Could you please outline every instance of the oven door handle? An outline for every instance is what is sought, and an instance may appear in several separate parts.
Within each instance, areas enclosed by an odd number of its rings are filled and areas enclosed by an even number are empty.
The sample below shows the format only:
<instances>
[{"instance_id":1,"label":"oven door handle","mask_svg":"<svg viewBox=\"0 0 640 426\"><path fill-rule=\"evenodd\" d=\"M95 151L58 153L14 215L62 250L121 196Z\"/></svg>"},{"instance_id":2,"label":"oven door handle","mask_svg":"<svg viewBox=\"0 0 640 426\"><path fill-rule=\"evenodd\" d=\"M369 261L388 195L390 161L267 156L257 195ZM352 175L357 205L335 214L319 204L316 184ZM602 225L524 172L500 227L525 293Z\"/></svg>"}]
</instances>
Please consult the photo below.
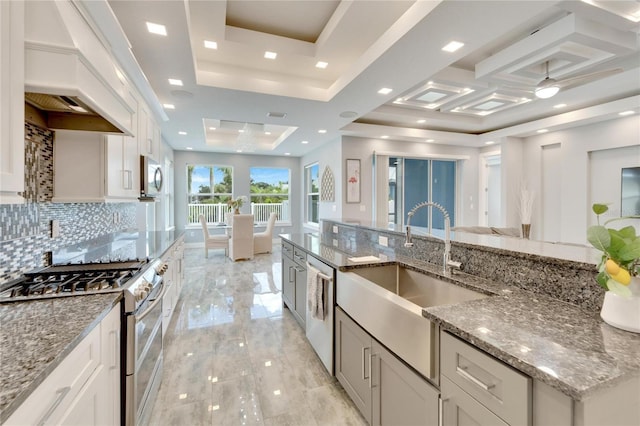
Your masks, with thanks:
<instances>
[{"instance_id":1,"label":"oven door handle","mask_svg":"<svg viewBox=\"0 0 640 426\"><path fill-rule=\"evenodd\" d=\"M154 302L150 305L148 307L143 313L135 315L136 321L137 322L142 320L146 316L160 303L161 303L166 289L164 283L164 279L162 282L162 289L160 293L157 297L151 301Z\"/></svg>"}]
</instances>

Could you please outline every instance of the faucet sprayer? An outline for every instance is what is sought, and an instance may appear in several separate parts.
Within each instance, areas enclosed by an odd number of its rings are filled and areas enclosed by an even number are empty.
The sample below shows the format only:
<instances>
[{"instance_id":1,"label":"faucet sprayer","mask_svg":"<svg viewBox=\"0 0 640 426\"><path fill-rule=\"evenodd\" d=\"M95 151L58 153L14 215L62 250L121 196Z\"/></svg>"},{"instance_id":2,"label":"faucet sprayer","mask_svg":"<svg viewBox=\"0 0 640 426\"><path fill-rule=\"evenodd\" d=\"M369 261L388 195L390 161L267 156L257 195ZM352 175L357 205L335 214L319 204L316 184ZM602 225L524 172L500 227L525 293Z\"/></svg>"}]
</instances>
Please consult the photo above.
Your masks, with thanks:
<instances>
[{"instance_id":1,"label":"faucet sprayer","mask_svg":"<svg viewBox=\"0 0 640 426\"><path fill-rule=\"evenodd\" d=\"M443 264L443 272L447 273L447 267L451 267L457 269L461 269L461 263L450 260L450 250L451 246L450 241L450 216L444 207L438 203L425 201L416 205L408 212L407 217L406 234L405 247L414 247L411 238L411 229L410 225L411 219L417 210L423 207L431 206L436 208L442 212L444 219L445 230Z\"/></svg>"}]
</instances>

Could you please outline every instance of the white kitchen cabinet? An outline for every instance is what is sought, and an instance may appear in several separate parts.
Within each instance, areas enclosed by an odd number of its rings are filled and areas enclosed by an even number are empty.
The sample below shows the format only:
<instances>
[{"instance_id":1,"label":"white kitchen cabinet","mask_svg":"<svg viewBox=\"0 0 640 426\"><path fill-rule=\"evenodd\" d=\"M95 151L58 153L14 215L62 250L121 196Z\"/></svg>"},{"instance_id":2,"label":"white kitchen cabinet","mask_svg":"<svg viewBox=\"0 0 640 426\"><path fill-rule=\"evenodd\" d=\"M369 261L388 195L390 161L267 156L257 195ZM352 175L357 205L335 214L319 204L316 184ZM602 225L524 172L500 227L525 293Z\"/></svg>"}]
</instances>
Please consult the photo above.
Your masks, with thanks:
<instances>
[{"instance_id":1,"label":"white kitchen cabinet","mask_svg":"<svg viewBox=\"0 0 640 426\"><path fill-rule=\"evenodd\" d=\"M148 111L147 107L140 101L138 109L138 137L137 137L140 154L151 158L158 162L160 161L160 155L161 135L159 126L156 123L152 115Z\"/></svg>"},{"instance_id":2,"label":"white kitchen cabinet","mask_svg":"<svg viewBox=\"0 0 640 426\"><path fill-rule=\"evenodd\" d=\"M109 425L118 424L120 420L120 330L121 308L118 304L61 362L9 418L5 425L65 424L74 425Z\"/></svg>"},{"instance_id":3,"label":"white kitchen cabinet","mask_svg":"<svg viewBox=\"0 0 640 426\"><path fill-rule=\"evenodd\" d=\"M336 352L335 357L336 377L370 425L438 425L438 402L439 392L423 378L372 337L338 307L336 311Z\"/></svg>"},{"instance_id":4,"label":"white kitchen cabinet","mask_svg":"<svg viewBox=\"0 0 640 426\"><path fill-rule=\"evenodd\" d=\"M306 262L306 253L287 242L282 241L282 291L283 301L301 326L305 329L306 325L306 307L307 303L306 290L307 285L306 280L307 275Z\"/></svg>"},{"instance_id":5,"label":"white kitchen cabinet","mask_svg":"<svg viewBox=\"0 0 640 426\"><path fill-rule=\"evenodd\" d=\"M168 265L167 269L163 276L165 291L163 298L163 315L162 324L163 334L165 333L171 320L173 314L182 289L183 279L184 241L184 237L180 237L165 253L162 257L162 261Z\"/></svg>"},{"instance_id":6,"label":"white kitchen cabinet","mask_svg":"<svg viewBox=\"0 0 640 426\"><path fill-rule=\"evenodd\" d=\"M106 135L93 132L70 131L58 130L55 135L54 144L54 191L53 202L121 202L138 200L139 192L139 159L135 142L129 137Z\"/></svg>"},{"instance_id":7,"label":"white kitchen cabinet","mask_svg":"<svg viewBox=\"0 0 640 426\"><path fill-rule=\"evenodd\" d=\"M0 203L21 203L25 200L18 194L24 191L24 26L24 3L20 1L0 1L0 152Z\"/></svg>"}]
</instances>

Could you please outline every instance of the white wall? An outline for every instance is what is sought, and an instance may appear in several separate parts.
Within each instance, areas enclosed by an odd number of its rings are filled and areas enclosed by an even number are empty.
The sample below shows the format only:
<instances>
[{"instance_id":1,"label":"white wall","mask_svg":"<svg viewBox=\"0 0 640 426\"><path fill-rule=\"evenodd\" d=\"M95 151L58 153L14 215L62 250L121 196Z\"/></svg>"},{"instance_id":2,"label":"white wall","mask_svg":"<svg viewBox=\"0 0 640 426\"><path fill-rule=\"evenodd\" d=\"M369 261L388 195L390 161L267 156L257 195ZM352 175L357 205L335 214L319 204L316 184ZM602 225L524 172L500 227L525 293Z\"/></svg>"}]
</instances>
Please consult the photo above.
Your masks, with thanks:
<instances>
[{"instance_id":1,"label":"white wall","mask_svg":"<svg viewBox=\"0 0 640 426\"><path fill-rule=\"evenodd\" d=\"M602 151L625 147L640 146L640 121L636 115L555 132L551 132L524 139L524 151L522 167L524 176L535 191L540 194L542 182L542 146L560 143L560 154L562 166L561 177L556 189L560 194L561 204L558 208L558 220L560 224L561 233L555 241L586 244L586 230L591 219L591 203L598 201L610 201L616 203L619 212L620 195L612 197L612 193L603 188L620 188L620 167L640 166L640 155L626 155L621 151L613 151L608 164L612 169L602 174L602 179L610 180L607 184L591 193L590 184L590 152ZM537 196L532 227L532 239L541 239L544 231L539 227L542 222L540 200ZM615 204L612 209L617 209Z\"/></svg>"},{"instance_id":2,"label":"white wall","mask_svg":"<svg viewBox=\"0 0 640 426\"><path fill-rule=\"evenodd\" d=\"M301 190L300 197L300 215L302 222L304 219L304 213L306 206L304 196L304 170L306 166L317 162L319 166L319 179L321 180L325 167L329 167L334 177L334 185L335 197L333 202L323 201L319 202L319 218L341 218L343 210L343 169L345 166L342 154L342 143L340 138L327 143L303 156L300 160L300 173L301 179L300 186Z\"/></svg>"},{"instance_id":3,"label":"white wall","mask_svg":"<svg viewBox=\"0 0 640 426\"><path fill-rule=\"evenodd\" d=\"M461 225L476 225L478 218L478 179L479 149L424 143L417 143L379 139L358 138L345 136L342 142L342 156L343 168L345 159L361 159L361 204L343 204L342 217L366 221L372 220L373 152L395 153L400 156L410 157L412 155L423 157L433 155L443 159L450 155L452 159L461 156L468 156L468 159L458 161L457 167L458 173L458 186L459 192L457 201L456 224ZM346 183L342 182L343 191Z\"/></svg>"},{"instance_id":4,"label":"white wall","mask_svg":"<svg viewBox=\"0 0 640 426\"><path fill-rule=\"evenodd\" d=\"M235 198L241 195L250 196L250 167L274 167L287 168L291 170L290 183L290 204L292 208L291 215L292 226L286 226L276 225L275 234L293 232L297 231L301 225L300 205L300 195L302 191L300 168L300 158L290 157L211 153L187 151L174 151L175 207L175 225L177 230L184 230L187 222L187 179L186 164L207 164L233 167L233 194ZM202 234L200 226L186 230L186 242L197 242L202 241ZM250 207L248 203L240 210L244 213L250 213Z\"/></svg>"}]
</instances>

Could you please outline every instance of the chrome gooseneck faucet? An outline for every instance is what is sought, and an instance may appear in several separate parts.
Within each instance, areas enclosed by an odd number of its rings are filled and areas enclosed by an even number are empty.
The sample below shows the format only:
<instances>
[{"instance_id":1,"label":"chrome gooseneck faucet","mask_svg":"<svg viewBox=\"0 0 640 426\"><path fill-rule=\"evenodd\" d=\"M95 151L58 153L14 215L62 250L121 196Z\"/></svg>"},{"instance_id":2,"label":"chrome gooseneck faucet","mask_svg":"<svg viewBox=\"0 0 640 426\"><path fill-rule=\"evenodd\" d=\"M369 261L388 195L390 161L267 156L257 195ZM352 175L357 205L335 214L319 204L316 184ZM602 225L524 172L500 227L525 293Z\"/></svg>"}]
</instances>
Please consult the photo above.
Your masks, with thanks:
<instances>
[{"instance_id":1,"label":"chrome gooseneck faucet","mask_svg":"<svg viewBox=\"0 0 640 426\"><path fill-rule=\"evenodd\" d=\"M413 247L410 223L412 218L416 211L423 207L431 206L436 208L441 211L444 217L445 233L443 263L443 273L447 273L447 268L457 269L461 269L461 263L450 260L450 251L451 247L450 240L450 218L448 213L444 207L438 203L425 201L414 206L413 209L408 212L407 217L406 234L405 247Z\"/></svg>"}]
</instances>

